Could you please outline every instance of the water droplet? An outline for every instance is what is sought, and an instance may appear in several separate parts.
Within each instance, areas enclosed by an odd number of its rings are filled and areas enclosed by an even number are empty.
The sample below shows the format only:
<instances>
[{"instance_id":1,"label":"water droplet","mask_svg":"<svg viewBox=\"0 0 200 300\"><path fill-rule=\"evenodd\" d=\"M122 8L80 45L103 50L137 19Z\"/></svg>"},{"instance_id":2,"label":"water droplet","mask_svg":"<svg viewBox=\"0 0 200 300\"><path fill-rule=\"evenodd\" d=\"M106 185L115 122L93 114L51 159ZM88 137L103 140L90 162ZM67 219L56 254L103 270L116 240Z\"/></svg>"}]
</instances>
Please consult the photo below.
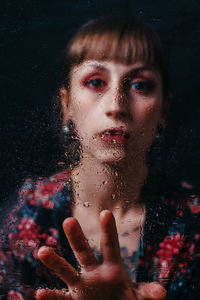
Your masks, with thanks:
<instances>
[{"instance_id":1,"label":"water droplet","mask_svg":"<svg viewBox=\"0 0 200 300\"><path fill-rule=\"evenodd\" d=\"M68 126L66 125L63 126L63 131L65 134L69 133L70 130Z\"/></svg>"},{"instance_id":2,"label":"water droplet","mask_svg":"<svg viewBox=\"0 0 200 300\"><path fill-rule=\"evenodd\" d=\"M66 288L62 288L64 289L61 289L61 293L62 295L66 295L67 293L68 292ZM56 289L55 288L55 290L56 290Z\"/></svg>"}]
</instances>

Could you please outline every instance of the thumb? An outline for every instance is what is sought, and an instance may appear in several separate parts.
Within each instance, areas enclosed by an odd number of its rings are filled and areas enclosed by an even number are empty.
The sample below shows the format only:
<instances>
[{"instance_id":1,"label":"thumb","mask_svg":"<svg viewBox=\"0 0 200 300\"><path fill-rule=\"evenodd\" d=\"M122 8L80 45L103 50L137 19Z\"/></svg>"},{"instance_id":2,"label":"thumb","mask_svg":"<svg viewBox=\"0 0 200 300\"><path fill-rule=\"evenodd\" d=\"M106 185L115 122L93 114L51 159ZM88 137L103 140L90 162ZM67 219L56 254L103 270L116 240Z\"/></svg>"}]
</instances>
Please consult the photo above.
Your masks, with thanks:
<instances>
[{"instance_id":1,"label":"thumb","mask_svg":"<svg viewBox=\"0 0 200 300\"><path fill-rule=\"evenodd\" d=\"M150 299L153 300L164 300L166 297L166 291L164 287L160 284L156 282L153 282L149 283L143 283L139 284L137 292L138 298L140 300Z\"/></svg>"}]
</instances>

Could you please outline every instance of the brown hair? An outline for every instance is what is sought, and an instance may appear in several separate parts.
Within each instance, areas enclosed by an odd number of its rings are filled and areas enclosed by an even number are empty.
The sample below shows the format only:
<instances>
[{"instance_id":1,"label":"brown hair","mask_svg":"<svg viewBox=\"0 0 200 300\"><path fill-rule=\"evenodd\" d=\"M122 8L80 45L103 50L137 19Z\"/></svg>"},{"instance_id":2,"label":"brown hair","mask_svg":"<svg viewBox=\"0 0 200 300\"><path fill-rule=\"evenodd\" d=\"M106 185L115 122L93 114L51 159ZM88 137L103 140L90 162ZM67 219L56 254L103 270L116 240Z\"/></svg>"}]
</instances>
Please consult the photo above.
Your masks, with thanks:
<instances>
[{"instance_id":1,"label":"brown hair","mask_svg":"<svg viewBox=\"0 0 200 300\"><path fill-rule=\"evenodd\" d=\"M113 18L107 17L109 18L103 18L95 19L83 25L72 39L67 48L64 66L64 76L63 85L65 88L69 88L70 82L70 72L73 67L82 63L83 61L91 59L100 60L112 60L126 64L131 64L139 61L144 63L147 65L155 67L160 72L163 85L163 92L164 98L168 95L169 91L168 74L166 60L158 35L148 26L138 21Z\"/></svg>"}]
</instances>

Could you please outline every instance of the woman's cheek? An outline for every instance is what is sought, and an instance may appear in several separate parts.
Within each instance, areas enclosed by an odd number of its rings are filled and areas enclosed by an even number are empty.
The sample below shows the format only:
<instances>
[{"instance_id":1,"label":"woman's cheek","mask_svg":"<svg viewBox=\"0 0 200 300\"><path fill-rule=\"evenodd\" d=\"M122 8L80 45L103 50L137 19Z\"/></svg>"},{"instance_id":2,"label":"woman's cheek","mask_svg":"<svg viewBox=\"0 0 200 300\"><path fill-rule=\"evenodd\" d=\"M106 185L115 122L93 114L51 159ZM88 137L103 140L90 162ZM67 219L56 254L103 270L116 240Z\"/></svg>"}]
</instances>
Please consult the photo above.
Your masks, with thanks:
<instances>
[{"instance_id":1,"label":"woman's cheek","mask_svg":"<svg viewBox=\"0 0 200 300\"><path fill-rule=\"evenodd\" d=\"M150 103L146 106L145 111L146 118L147 122L149 122L153 124L158 122L159 119L161 114L161 105L160 101L152 101L152 103Z\"/></svg>"},{"instance_id":2,"label":"woman's cheek","mask_svg":"<svg viewBox=\"0 0 200 300\"><path fill-rule=\"evenodd\" d=\"M140 135L141 141L142 139L145 146L145 143L147 147L151 144L155 135L156 129L159 122L160 116L160 106L154 105L154 103L152 103L142 107L142 109L138 110L136 115L138 119L137 119L139 127L139 131L138 134Z\"/></svg>"}]
</instances>

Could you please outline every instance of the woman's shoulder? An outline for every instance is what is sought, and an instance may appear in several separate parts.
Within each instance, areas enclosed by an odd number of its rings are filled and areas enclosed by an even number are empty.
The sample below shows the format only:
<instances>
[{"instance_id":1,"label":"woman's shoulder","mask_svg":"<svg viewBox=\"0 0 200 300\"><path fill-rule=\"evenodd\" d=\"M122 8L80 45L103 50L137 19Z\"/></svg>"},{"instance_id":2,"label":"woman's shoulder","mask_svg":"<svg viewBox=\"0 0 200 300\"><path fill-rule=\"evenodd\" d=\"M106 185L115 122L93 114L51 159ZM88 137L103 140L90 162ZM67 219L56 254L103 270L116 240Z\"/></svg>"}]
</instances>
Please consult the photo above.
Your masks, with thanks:
<instances>
[{"instance_id":1,"label":"woman's shoulder","mask_svg":"<svg viewBox=\"0 0 200 300\"><path fill-rule=\"evenodd\" d=\"M42 214L42 211L45 216L45 211L48 211L49 213L55 209L61 209L64 204L66 204L66 201L70 201L70 186L69 188L70 173L67 169L63 171L48 177L39 177L36 179L31 178L27 178L19 189L19 190L9 197L7 202L1 208L1 213L4 217L4 222L2 217L0 223L1 224L0 228L3 228L6 232L6 229L12 230L15 225L21 220L33 219L34 220L38 219L38 214Z\"/></svg>"},{"instance_id":2,"label":"woman's shoulder","mask_svg":"<svg viewBox=\"0 0 200 300\"><path fill-rule=\"evenodd\" d=\"M4 216L0 231L1 240L0 241L1 246L0 257L1 261L0 274L0 294L5 293L6 289L11 292L18 291L24 295L29 292L28 289L23 290L22 285L32 282L32 286L36 285L36 273L41 272L46 274L37 257L37 253L40 246L45 245L53 247L62 252L61 239L62 224L63 218L68 216L67 208L69 208L70 198L70 186L69 182L70 176L70 172L66 170L45 178L38 178L34 180L31 178L27 178L22 186L18 191L11 201L12 205L8 205L0 211ZM56 221L61 215L59 225ZM32 271L26 274L26 270ZM19 285L19 289L15 288Z\"/></svg>"},{"instance_id":3,"label":"woman's shoulder","mask_svg":"<svg viewBox=\"0 0 200 300\"><path fill-rule=\"evenodd\" d=\"M56 200L56 196L60 195L63 191L65 187L69 185L70 174L70 170L65 170L63 171L55 174L51 176L46 178L42 177L37 178L37 180L33 180L32 178L27 178L22 186L18 191L19 203L20 204L28 203L29 205L36 206L41 206L47 209L53 209L56 205L56 208L59 204Z\"/></svg>"},{"instance_id":4,"label":"woman's shoulder","mask_svg":"<svg viewBox=\"0 0 200 300\"><path fill-rule=\"evenodd\" d=\"M36 179L31 178L27 178L24 182L19 190L15 194L11 196L7 203L1 209L1 215L4 216L4 222L2 217L1 220L1 231L7 232L7 231L11 232L17 228L21 228L20 224L24 224L28 222L39 222L42 227L49 223L50 218L52 214L56 211L62 210L65 205L66 209L68 205L69 206L71 198L70 173L68 170L64 170L49 177L40 177Z\"/></svg>"},{"instance_id":5,"label":"woman's shoulder","mask_svg":"<svg viewBox=\"0 0 200 300\"><path fill-rule=\"evenodd\" d=\"M192 294L197 290L191 287L198 281L200 261L199 252L200 254L200 195L198 191L198 188L185 181L176 181L173 179L164 177L160 181L160 187L159 185L161 205L163 211L162 220L159 219L160 222L165 219L163 232L165 232L158 244L153 261L157 266L159 270L159 281L165 282L168 287L168 299L188 299L185 295Z\"/></svg>"},{"instance_id":6,"label":"woman's shoulder","mask_svg":"<svg viewBox=\"0 0 200 300\"><path fill-rule=\"evenodd\" d=\"M162 201L163 204L168 207L175 212L176 216L182 219L191 227L192 223L192 220L200 223L200 193L198 188L186 181L175 181L171 179L165 179L164 189L161 197ZM198 227L194 229L197 231L200 229Z\"/></svg>"},{"instance_id":7,"label":"woman's shoulder","mask_svg":"<svg viewBox=\"0 0 200 300\"><path fill-rule=\"evenodd\" d=\"M145 192L149 194L148 199L149 197L150 202L154 202L156 197L159 197L163 205L174 207L175 211L180 209L184 210L189 210L191 214L196 214L200 213L200 192L199 188L184 180L181 180L161 174L152 174L148 179L146 185ZM160 201L157 203L160 204Z\"/></svg>"},{"instance_id":8,"label":"woman's shoulder","mask_svg":"<svg viewBox=\"0 0 200 300\"><path fill-rule=\"evenodd\" d=\"M177 236L177 241L179 236L184 240L187 236L187 241L192 240L196 243L199 239L200 229L200 194L198 188L189 183L185 181L176 180L172 178L163 177L157 182L158 186L159 193L158 205L153 206L155 212L161 215L162 220L159 219L160 222L166 219L165 225L170 236ZM163 213L159 212L162 209Z\"/></svg>"}]
</instances>

